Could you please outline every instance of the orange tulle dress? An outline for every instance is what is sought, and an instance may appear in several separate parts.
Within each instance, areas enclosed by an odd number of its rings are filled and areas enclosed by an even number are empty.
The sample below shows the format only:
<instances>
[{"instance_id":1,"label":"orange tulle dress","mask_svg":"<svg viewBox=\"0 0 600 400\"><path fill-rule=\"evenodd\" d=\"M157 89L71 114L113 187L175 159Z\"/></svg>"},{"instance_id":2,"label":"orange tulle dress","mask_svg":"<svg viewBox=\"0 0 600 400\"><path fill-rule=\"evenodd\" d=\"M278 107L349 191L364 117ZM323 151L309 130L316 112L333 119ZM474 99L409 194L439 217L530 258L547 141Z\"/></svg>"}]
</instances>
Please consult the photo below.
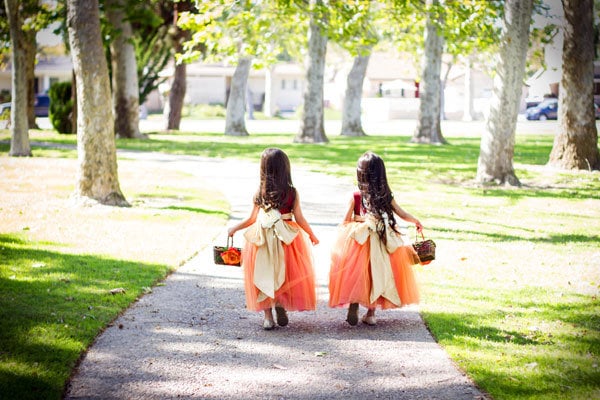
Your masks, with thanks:
<instances>
[{"instance_id":1,"label":"orange tulle dress","mask_svg":"<svg viewBox=\"0 0 600 400\"><path fill-rule=\"evenodd\" d=\"M316 291L312 252L309 237L292 218L293 198L292 203L285 206L281 210L260 211L256 222L245 231L246 243L242 251L242 266L244 270L244 279L247 309L254 311L260 311L274 307L276 303L281 304L287 311L299 311L314 310L316 306Z\"/></svg>"},{"instance_id":2,"label":"orange tulle dress","mask_svg":"<svg viewBox=\"0 0 600 400\"><path fill-rule=\"evenodd\" d=\"M329 281L329 307L344 307L351 303L357 303L368 308L380 308L385 309L401 307L410 304L416 304L419 300L419 293L412 267L419 263L418 256L411 245L405 245L400 234L395 233L388 225L386 233L387 244L383 243L375 230L376 219L368 214L360 211L360 195L355 203L355 221L346 222L339 227L338 237L332 253Z\"/></svg>"}]
</instances>

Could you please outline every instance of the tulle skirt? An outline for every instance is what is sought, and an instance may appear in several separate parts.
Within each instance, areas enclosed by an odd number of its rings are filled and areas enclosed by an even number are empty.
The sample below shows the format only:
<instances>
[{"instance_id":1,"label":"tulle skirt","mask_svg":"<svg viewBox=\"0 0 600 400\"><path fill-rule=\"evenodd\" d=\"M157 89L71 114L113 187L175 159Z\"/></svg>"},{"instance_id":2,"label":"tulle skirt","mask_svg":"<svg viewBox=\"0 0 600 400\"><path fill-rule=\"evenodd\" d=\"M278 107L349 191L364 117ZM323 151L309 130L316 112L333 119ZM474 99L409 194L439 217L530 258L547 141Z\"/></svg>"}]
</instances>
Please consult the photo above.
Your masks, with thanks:
<instances>
[{"instance_id":1,"label":"tulle skirt","mask_svg":"<svg viewBox=\"0 0 600 400\"><path fill-rule=\"evenodd\" d=\"M256 256L257 246L247 241L242 251L242 264L244 271L244 280L247 309L254 311L260 311L274 307L277 302L289 311L299 311L314 310L316 306L316 291L311 244L307 234L303 231L295 221L286 221L284 222L298 229L299 233L289 245L283 244L286 266L284 283L275 293L275 298L268 298L258 303L259 291L254 284L254 268Z\"/></svg>"},{"instance_id":2,"label":"tulle skirt","mask_svg":"<svg viewBox=\"0 0 600 400\"><path fill-rule=\"evenodd\" d=\"M412 266L419 263L418 257L411 245L399 246L393 253L389 254L395 286L401 301L399 306L380 296L372 304L370 300L371 284L370 251L370 244L369 239L362 245L355 241L350 235L353 225L360 222L349 222L340 226L337 240L332 253L329 282L329 307L343 307L351 303L358 303L364 307L373 308L379 307L383 309L394 308L410 304L415 304L419 302L419 293Z\"/></svg>"}]
</instances>

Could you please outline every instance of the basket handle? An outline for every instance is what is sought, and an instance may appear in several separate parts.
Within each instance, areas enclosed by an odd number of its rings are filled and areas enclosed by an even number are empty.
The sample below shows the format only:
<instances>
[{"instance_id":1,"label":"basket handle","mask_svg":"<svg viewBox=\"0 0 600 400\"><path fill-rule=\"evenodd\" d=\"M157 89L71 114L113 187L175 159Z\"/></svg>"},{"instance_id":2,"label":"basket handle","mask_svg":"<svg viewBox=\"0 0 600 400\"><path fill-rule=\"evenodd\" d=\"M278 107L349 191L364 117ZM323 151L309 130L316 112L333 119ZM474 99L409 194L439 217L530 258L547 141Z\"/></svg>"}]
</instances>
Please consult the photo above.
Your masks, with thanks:
<instances>
[{"instance_id":1,"label":"basket handle","mask_svg":"<svg viewBox=\"0 0 600 400\"><path fill-rule=\"evenodd\" d=\"M419 231L415 230L415 240L418 240L418 232ZM421 234L422 240L426 240L424 238L424 235L422 231L421 230Z\"/></svg>"},{"instance_id":2,"label":"basket handle","mask_svg":"<svg viewBox=\"0 0 600 400\"><path fill-rule=\"evenodd\" d=\"M233 247L233 236L228 236L227 241L227 248L229 248Z\"/></svg>"}]
</instances>

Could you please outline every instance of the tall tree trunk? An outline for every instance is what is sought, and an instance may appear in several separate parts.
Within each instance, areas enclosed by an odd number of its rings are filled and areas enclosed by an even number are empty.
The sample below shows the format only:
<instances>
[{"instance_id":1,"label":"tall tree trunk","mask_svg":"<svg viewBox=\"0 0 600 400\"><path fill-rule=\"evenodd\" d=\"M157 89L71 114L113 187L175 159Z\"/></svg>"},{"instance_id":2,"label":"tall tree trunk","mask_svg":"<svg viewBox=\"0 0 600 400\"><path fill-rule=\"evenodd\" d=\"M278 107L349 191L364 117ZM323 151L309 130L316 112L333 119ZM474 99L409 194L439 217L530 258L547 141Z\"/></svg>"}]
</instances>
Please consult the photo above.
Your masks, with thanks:
<instances>
[{"instance_id":1,"label":"tall tree trunk","mask_svg":"<svg viewBox=\"0 0 600 400\"><path fill-rule=\"evenodd\" d=\"M247 136L248 134L245 124L245 113L246 105L247 83L252 61L251 57L240 57L232 78L229 98L227 104L226 114L225 135L238 136Z\"/></svg>"},{"instance_id":2,"label":"tall tree trunk","mask_svg":"<svg viewBox=\"0 0 600 400\"><path fill-rule=\"evenodd\" d=\"M311 143L319 143L328 142L325 132L324 125L324 74L327 43L327 39L323 34L319 25L316 21L317 15L313 14L311 18L309 29L308 52L307 85L304 95L303 114L299 133L294 140L296 142Z\"/></svg>"},{"instance_id":3,"label":"tall tree trunk","mask_svg":"<svg viewBox=\"0 0 600 400\"><path fill-rule=\"evenodd\" d=\"M562 76L559 93L559 131L555 138L549 161L550 165L564 169L600 169L600 158L598 148L598 136L593 105L594 100L593 91L594 70L593 61L594 55L593 0L562 0L565 17L563 52Z\"/></svg>"},{"instance_id":4,"label":"tall tree trunk","mask_svg":"<svg viewBox=\"0 0 600 400\"><path fill-rule=\"evenodd\" d=\"M466 60L465 66L464 89L465 93L464 97L463 110L463 114L462 121L473 121L473 99L474 89L473 82L471 74L472 70L472 60L470 56Z\"/></svg>"},{"instance_id":5,"label":"tall tree trunk","mask_svg":"<svg viewBox=\"0 0 600 400\"><path fill-rule=\"evenodd\" d=\"M446 141L443 137L441 131L441 78L441 66L443 46L443 38L439 36L431 12L429 12L427 19L425 31L425 45L422 69L423 73L421 83L419 88L420 92L420 101L417 124L411 142L420 143L444 144ZM428 5L437 5L439 0L427 0Z\"/></svg>"},{"instance_id":6,"label":"tall tree trunk","mask_svg":"<svg viewBox=\"0 0 600 400\"><path fill-rule=\"evenodd\" d=\"M133 36L130 22L126 18L124 0L106 0L106 6L108 19L117 33L110 46L111 51L112 65L113 110L115 119L115 132L117 137L126 138L140 137L139 126L139 91L135 50L132 42Z\"/></svg>"},{"instance_id":7,"label":"tall tree trunk","mask_svg":"<svg viewBox=\"0 0 600 400\"><path fill-rule=\"evenodd\" d=\"M107 64L101 37L98 0L67 0L67 27L77 85L77 111L78 119L77 130L78 172L75 195L80 198L90 198L107 205L129 206L121 192L118 181L113 112L107 105L111 103L111 92Z\"/></svg>"},{"instance_id":8,"label":"tall tree trunk","mask_svg":"<svg viewBox=\"0 0 600 400\"><path fill-rule=\"evenodd\" d=\"M182 115L182 111L185 97L186 87L186 63L176 64L173 79L169 93L168 103L167 130L179 130Z\"/></svg>"},{"instance_id":9,"label":"tall tree trunk","mask_svg":"<svg viewBox=\"0 0 600 400\"><path fill-rule=\"evenodd\" d=\"M447 120L447 118L445 112L445 90L447 83L448 77L453 65L452 61L448 63L444 77L441 82L440 89L440 119L443 120Z\"/></svg>"},{"instance_id":10,"label":"tall tree trunk","mask_svg":"<svg viewBox=\"0 0 600 400\"><path fill-rule=\"evenodd\" d=\"M274 116L276 112L275 108L274 97L273 77L274 67L270 65L265 71L265 96L263 108L263 112L265 116L270 117Z\"/></svg>"},{"instance_id":11,"label":"tall tree trunk","mask_svg":"<svg viewBox=\"0 0 600 400\"><path fill-rule=\"evenodd\" d=\"M348 136L365 136L361 121L361 105L363 89L363 84L370 57L370 50L368 54L364 56L360 55L354 58L353 66L348 76L343 108L341 135Z\"/></svg>"},{"instance_id":12,"label":"tall tree trunk","mask_svg":"<svg viewBox=\"0 0 600 400\"><path fill-rule=\"evenodd\" d=\"M28 88L26 76L26 39L21 27L23 23L20 7L18 0L4 0L9 22L10 36L12 50L11 59L11 76L12 92L10 124L11 140L9 154L11 156L32 156L28 134L27 104L28 98Z\"/></svg>"},{"instance_id":13,"label":"tall tree trunk","mask_svg":"<svg viewBox=\"0 0 600 400\"><path fill-rule=\"evenodd\" d=\"M513 162L516 125L523 84L530 23L532 14L533 0L506 0L504 7L504 16L499 54L497 62L493 93L490 105L490 112L486 127L482 135L477 174L477 181L481 183L489 183L494 182L498 184L521 185L513 169Z\"/></svg>"},{"instance_id":14,"label":"tall tree trunk","mask_svg":"<svg viewBox=\"0 0 600 400\"><path fill-rule=\"evenodd\" d=\"M36 97L35 78L36 48L36 31L32 30L22 32L25 38L24 41L25 48L23 50L25 53L26 74L28 98L27 105L27 111L28 127L31 129L37 129L38 127L36 123L35 108Z\"/></svg>"}]
</instances>

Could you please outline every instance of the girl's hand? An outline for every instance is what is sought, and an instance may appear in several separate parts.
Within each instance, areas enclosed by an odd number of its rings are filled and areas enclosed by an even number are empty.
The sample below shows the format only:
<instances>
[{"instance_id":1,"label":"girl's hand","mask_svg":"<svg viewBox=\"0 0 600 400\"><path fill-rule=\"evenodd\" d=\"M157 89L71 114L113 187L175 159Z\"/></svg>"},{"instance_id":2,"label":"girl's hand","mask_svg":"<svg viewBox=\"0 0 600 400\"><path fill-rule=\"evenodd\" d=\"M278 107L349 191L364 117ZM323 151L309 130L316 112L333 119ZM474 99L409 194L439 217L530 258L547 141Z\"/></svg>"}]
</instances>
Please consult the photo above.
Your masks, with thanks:
<instances>
[{"instance_id":1,"label":"girl's hand","mask_svg":"<svg viewBox=\"0 0 600 400\"><path fill-rule=\"evenodd\" d=\"M315 245L319 244L319 241L317 237L313 234L309 236L310 239L313 245Z\"/></svg>"},{"instance_id":2,"label":"girl's hand","mask_svg":"<svg viewBox=\"0 0 600 400\"><path fill-rule=\"evenodd\" d=\"M421 223L417 220L415 223L416 228L418 233L422 233L423 227Z\"/></svg>"},{"instance_id":3,"label":"girl's hand","mask_svg":"<svg viewBox=\"0 0 600 400\"><path fill-rule=\"evenodd\" d=\"M233 227L230 227L228 230L228 235L229 237L233 237L236 231Z\"/></svg>"}]
</instances>

